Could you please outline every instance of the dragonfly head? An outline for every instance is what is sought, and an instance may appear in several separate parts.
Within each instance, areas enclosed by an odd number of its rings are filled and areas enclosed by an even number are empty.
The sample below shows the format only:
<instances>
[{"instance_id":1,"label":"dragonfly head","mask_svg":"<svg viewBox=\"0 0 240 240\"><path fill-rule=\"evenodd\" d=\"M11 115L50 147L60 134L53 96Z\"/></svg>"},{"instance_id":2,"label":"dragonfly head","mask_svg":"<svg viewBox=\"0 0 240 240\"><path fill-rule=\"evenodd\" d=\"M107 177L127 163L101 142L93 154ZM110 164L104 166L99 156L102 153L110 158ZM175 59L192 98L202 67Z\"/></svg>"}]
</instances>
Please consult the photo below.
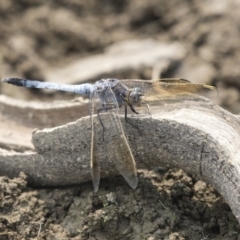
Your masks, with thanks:
<instances>
[{"instance_id":1,"label":"dragonfly head","mask_svg":"<svg viewBox=\"0 0 240 240\"><path fill-rule=\"evenodd\" d=\"M142 100L144 96L144 94L141 88L140 87L136 87L132 89L131 89L130 93L129 91L128 101L130 104L135 105L141 105Z\"/></svg>"}]
</instances>

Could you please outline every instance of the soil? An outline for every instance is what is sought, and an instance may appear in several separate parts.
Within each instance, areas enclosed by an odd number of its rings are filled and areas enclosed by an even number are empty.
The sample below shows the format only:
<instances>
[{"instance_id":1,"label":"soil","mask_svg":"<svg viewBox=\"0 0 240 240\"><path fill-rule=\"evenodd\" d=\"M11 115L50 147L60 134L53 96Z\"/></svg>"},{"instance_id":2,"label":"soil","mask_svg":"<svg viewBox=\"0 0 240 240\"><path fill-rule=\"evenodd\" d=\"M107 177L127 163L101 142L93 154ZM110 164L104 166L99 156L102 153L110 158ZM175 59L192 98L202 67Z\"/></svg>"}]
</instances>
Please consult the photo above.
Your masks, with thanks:
<instances>
[{"instance_id":1,"label":"soil","mask_svg":"<svg viewBox=\"0 0 240 240\"><path fill-rule=\"evenodd\" d=\"M139 171L140 182L136 190L130 189L121 177L102 180L100 190L94 195L91 183L87 183L80 186L54 189L32 189L27 187L26 177L22 172L18 178L12 179L5 177L0 178L0 194L1 200L0 211L0 239L109 239L169 239L173 240L194 239L198 240L209 239L238 239L239 226L228 206L214 189L201 180L197 181L181 170L173 169L160 169L155 172Z\"/></svg>"},{"instance_id":2,"label":"soil","mask_svg":"<svg viewBox=\"0 0 240 240\"><path fill-rule=\"evenodd\" d=\"M121 40L150 37L167 42L178 41L186 47L188 53L184 61L165 71L161 77L172 77L176 76L199 82L216 85L221 93L217 103L234 113L240 113L239 95L240 83L240 70L239 66L240 52L240 17L239 12L240 4L238 0L220 1L213 0L197 1L192 0L154 1L133 0L101 1L51 0L46 3L39 0L32 1L28 0L0 0L0 51L1 67L0 78L14 76L43 80L45 71L63 66L77 59L103 52L106 47ZM201 240L217 239L234 240L240 239L240 227L229 207L214 189L203 181L198 180L178 169L159 169L153 171L139 170L139 184L136 190L130 189L121 177L101 180L100 190L94 195L91 182L66 188L33 189L28 186L26 176L22 172L18 178L0 177L0 240L19 239L102 239L127 239ZM26 91L24 96L9 90L0 84L2 94L31 99L46 96L46 92ZM148 70L128 74L141 78L151 78ZM51 93L50 97L61 98L66 96Z\"/></svg>"}]
</instances>

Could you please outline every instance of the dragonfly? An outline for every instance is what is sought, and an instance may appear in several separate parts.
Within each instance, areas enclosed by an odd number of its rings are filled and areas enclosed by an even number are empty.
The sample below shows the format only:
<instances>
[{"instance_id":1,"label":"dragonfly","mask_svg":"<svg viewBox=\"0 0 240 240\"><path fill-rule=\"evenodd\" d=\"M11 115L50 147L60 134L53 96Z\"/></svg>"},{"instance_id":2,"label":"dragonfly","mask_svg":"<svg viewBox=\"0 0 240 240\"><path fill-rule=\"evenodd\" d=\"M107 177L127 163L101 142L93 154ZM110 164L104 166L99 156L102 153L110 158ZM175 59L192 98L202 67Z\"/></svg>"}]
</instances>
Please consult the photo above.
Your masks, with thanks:
<instances>
[{"instance_id":1,"label":"dragonfly","mask_svg":"<svg viewBox=\"0 0 240 240\"><path fill-rule=\"evenodd\" d=\"M101 117L101 113L107 113L107 117L111 125L110 130L112 134L110 145L114 146L114 151L108 151L111 155L109 156L116 166L118 170L127 182L131 188L136 189L138 182L137 171L134 157L122 126L119 114L119 108L124 108L124 113L125 121L134 127L137 127L128 119L128 108L135 114L139 114L138 107L145 106L150 114L150 106L155 105L160 101L167 98L177 98L183 96L189 96L194 97L200 95L206 96L211 92L217 92L216 87L210 85L199 83L192 83L187 80L179 78L166 78L155 80L121 79L111 78L99 80L92 84L86 83L76 85L72 85L50 82L46 82L17 78L6 78L1 81L21 87L58 90L76 93L89 98L91 126L91 144L90 161L91 175L93 184L94 192L98 192L100 181L100 162L98 156L98 146L96 142L96 134L93 116L96 112L104 132L106 129Z\"/></svg>"}]
</instances>

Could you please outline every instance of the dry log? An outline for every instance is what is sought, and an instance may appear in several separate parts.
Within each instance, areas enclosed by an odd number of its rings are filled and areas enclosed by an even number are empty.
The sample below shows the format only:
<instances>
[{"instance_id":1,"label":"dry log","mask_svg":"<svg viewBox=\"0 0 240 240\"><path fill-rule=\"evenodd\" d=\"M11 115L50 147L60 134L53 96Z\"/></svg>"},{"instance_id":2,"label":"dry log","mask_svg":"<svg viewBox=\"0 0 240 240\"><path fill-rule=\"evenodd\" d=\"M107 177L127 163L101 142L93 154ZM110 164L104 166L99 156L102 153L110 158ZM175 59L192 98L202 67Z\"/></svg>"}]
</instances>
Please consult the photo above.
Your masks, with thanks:
<instances>
[{"instance_id":1,"label":"dry log","mask_svg":"<svg viewBox=\"0 0 240 240\"><path fill-rule=\"evenodd\" d=\"M13 149L18 151L31 150L35 149L31 142L31 133L35 128L42 129L48 127L53 127L65 124L69 122L75 121L80 118L89 114L88 105L88 100L84 100L80 97L78 101L56 101L49 103L37 101L26 101L12 98L4 95L0 95L0 147L7 149Z\"/></svg>"},{"instance_id":2,"label":"dry log","mask_svg":"<svg viewBox=\"0 0 240 240\"><path fill-rule=\"evenodd\" d=\"M75 100L71 101L55 101L48 103L49 102L32 101L28 101L12 98L5 95L0 95L0 117L8 118L14 121L19 124L27 127L36 128L52 127L62 125L72 121L75 121L80 118L89 114L88 105L88 99L78 98L78 101Z\"/></svg>"},{"instance_id":3,"label":"dry log","mask_svg":"<svg viewBox=\"0 0 240 240\"><path fill-rule=\"evenodd\" d=\"M152 117L131 117L131 121L138 126L139 130L126 123L121 119L127 137L137 164L137 168L151 168L157 166L168 166L181 168L192 175L209 183L222 195L231 208L240 223L240 190L239 186L240 176L240 119L202 97L194 100L187 99L180 101L174 101L162 102L161 106L151 109ZM10 177L15 177L23 170L28 176L30 185L39 186L59 186L75 184L91 180L89 163L90 155L90 125L89 116L63 126L34 132L32 141L38 153L30 152L21 153L4 151L0 152L0 175L6 175ZM107 158L105 147L108 142L102 140L102 129L99 123L97 128L99 155L101 163L101 177L107 177L119 174L111 159Z\"/></svg>"}]
</instances>

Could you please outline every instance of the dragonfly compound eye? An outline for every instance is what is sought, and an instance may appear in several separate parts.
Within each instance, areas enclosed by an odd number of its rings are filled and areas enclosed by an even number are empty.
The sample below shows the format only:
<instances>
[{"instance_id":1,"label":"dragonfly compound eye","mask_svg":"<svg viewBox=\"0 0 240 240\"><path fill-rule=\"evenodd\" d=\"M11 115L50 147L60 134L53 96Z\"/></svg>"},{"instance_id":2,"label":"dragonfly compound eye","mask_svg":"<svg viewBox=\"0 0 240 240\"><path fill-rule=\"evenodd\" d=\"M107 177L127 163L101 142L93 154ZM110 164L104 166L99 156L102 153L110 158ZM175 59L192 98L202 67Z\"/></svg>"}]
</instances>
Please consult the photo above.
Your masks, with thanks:
<instances>
[{"instance_id":1,"label":"dragonfly compound eye","mask_svg":"<svg viewBox=\"0 0 240 240\"><path fill-rule=\"evenodd\" d=\"M140 104L142 99L144 95L142 89L138 87L135 88L134 87L129 96L129 101L130 99L131 104L135 105L139 105Z\"/></svg>"}]
</instances>

